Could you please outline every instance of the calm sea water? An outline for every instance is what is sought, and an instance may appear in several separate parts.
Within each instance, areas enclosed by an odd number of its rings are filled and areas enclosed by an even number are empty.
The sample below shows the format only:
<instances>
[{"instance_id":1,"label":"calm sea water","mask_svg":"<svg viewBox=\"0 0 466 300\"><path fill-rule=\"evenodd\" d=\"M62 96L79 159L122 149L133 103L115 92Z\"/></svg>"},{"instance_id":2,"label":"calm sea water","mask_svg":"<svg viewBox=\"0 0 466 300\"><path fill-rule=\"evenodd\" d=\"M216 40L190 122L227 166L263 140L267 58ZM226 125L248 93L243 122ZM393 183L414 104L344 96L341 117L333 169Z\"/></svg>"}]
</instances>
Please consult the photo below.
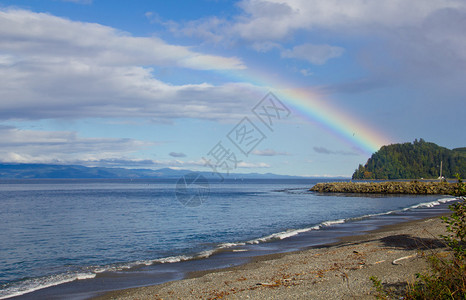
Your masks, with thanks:
<instances>
[{"instance_id":1,"label":"calm sea water","mask_svg":"<svg viewBox=\"0 0 466 300\"><path fill-rule=\"evenodd\" d=\"M331 195L324 196L306 191L313 185L324 180L249 180L218 183L210 183L210 192L201 205L192 207L183 205L176 197L176 182L171 180L110 181L70 180L53 181L41 180L0 182L0 298L24 294L28 292L78 279L93 278L99 273L124 270L139 265L150 265L188 260L194 257L207 257L217 250L244 245L254 245L287 238L305 232L367 216L405 211L419 207L435 206L440 196L404 196L374 197Z\"/></svg>"}]
</instances>

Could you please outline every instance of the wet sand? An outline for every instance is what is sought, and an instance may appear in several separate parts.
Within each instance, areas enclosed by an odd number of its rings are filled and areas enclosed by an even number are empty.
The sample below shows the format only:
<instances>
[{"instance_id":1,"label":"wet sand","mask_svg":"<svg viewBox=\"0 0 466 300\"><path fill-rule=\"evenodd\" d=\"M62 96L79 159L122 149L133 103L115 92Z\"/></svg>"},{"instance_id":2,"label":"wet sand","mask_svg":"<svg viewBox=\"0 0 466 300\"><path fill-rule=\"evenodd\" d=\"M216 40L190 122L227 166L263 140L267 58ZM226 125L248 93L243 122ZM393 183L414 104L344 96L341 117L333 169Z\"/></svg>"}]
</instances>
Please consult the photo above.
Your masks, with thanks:
<instances>
[{"instance_id":1,"label":"wet sand","mask_svg":"<svg viewBox=\"0 0 466 300\"><path fill-rule=\"evenodd\" d=\"M377 276L385 284L396 289L414 281L416 273L424 271L429 267L424 256L434 251L444 251L444 245L437 237L445 232L445 226L438 217L390 225L363 235L343 238L337 243L296 252L255 257L248 263L241 266L217 270L191 273L188 279L179 280L158 285L110 292L94 299L268 299L374 299L374 291L370 277Z\"/></svg>"}]
</instances>

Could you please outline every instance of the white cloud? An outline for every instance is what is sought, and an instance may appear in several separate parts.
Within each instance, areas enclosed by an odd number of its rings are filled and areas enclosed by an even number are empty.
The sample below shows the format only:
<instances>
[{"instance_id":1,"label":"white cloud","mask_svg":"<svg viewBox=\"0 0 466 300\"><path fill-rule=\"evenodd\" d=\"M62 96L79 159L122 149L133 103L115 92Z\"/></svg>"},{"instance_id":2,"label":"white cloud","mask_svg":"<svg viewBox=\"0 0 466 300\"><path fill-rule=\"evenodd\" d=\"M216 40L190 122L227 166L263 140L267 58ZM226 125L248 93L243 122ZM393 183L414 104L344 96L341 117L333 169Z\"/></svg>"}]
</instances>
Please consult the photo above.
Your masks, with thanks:
<instances>
[{"instance_id":1,"label":"white cloud","mask_svg":"<svg viewBox=\"0 0 466 300\"><path fill-rule=\"evenodd\" d=\"M156 160L144 158L134 158L137 152L157 145L157 142L150 142L126 138L91 138L79 136L76 132L66 131L53 131L21 130L14 127L6 126L0 126L0 162L13 163L41 163L64 164L76 164L94 167L94 166L107 167L127 167L160 168L167 167L190 168L205 168L205 163L202 159L185 161L177 159L163 160ZM179 153L170 153L176 154L180 157Z\"/></svg>"},{"instance_id":2,"label":"white cloud","mask_svg":"<svg viewBox=\"0 0 466 300\"><path fill-rule=\"evenodd\" d=\"M148 159L141 159L124 157L122 158L106 158L100 159L76 160L65 163L68 163L82 165L92 167L123 167L130 168L134 167L143 168L151 168L155 166L156 162L152 160Z\"/></svg>"},{"instance_id":3,"label":"white cloud","mask_svg":"<svg viewBox=\"0 0 466 300\"><path fill-rule=\"evenodd\" d=\"M248 84L235 83L218 86L207 84L191 84L176 86L164 83L154 78L151 73L151 69L142 67L111 67L95 65L87 65L80 62L71 61L60 63L34 62L17 64L13 67L0 68L0 98L4 99L0 104L0 119L14 118L23 119L102 117L142 117L158 120L183 117L187 118L222 119L235 118L243 114L245 108L261 97L264 92Z\"/></svg>"},{"instance_id":4,"label":"white cloud","mask_svg":"<svg viewBox=\"0 0 466 300\"><path fill-rule=\"evenodd\" d=\"M209 42L218 43L225 40L224 32L227 30L230 25L230 23L224 19L219 18L215 16L198 20L190 21L184 24L180 24L171 20L166 22L162 21L160 17L156 16L155 21L164 25L175 35L182 35L190 37L195 37L200 38L204 40L208 40ZM151 17L151 20L154 20L154 17Z\"/></svg>"},{"instance_id":5,"label":"white cloud","mask_svg":"<svg viewBox=\"0 0 466 300\"><path fill-rule=\"evenodd\" d=\"M209 40L209 34L215 36L215 43L222 41L227 44L235 42L239 45L250 44L252 48L259 52L266 52L276 48L282 51L285 56L298 57L317 64L322 63L330 57L341 55L341 49L323 48L313 54L301 52L299 47L293 50L283 50L282 44L293 44L307 42L317 44L314 40L319 40L319 44L325 44L325 38L340 39L344 35L347 41L364 39L363 48L347 50L360 52L352 54L362 66L384 81L397 81L409 84L426 77L433 81L448 77L442 84L449 85L452 79L464 77L464 72L458 71L466 69L466 38L462 31L466 13L466 1L460 0L383 0L377 1L355 0L329 0L325 1L315 0L244 0L239 2L240 13L227 19L213 21L207 18L184 24L171 25L174 31L182 34L185 27L194 32L201 27L204 40ZM453 75L448 70L456 69Z\"/></svg>"},{"instance_id":6,"label":"white cloud","mask_svg":"<svg viewBox=\"0 0 466 300\"><path fill-rule=\"evenodd\" d=\"M176 159L174 160L162 160L142 159L138 159L126 157L121 158L115 158L93 159L81 159L68 162L69 163L82 165L86 166L97 167L95 166L104 167L119 167L132 168L136 167L141 168L157 169L162 168L183 169L190 168L198 169L205 166L205 163L201 160L193 161L195 160L185 161Z\"/></svg>"},{"instance_id":7,"label":"white cloud","mask_svg":"<svg viewBox=\"0 0 466 300\"><path fill-rule=\"evenodd\" d=\"M253 150L251 153L255 155L262 156L274 156L287 155L291 155L287 152L278 152L274 150L270 149L266 149L262 150Z\"/></svg>"},{"instance_id":8,"label":"white cloud","mask_svg":"<svg viewBox=\"0 0 466 300\"><path fill-rule=\"evenodd\" d=\"M282 46L273 46L282 50L282 56L304 59L315 64L322 64L330 58L342 55L342 49L330 46L317 48L297 46L290 50L283 50L283 45L309 44L324 44L328 41L343 40L349 43L346 50L363 69L369 79L377 81L377 87L398 85L423 89L427 86L432 90L431 95L435 92L440 96L448 94L448 99L460 99L465 92L465 87L462 81L466 74L466 37L464 33L466 14L466 1L460 0L383 0L377 1L355 0L330 0L326 1L314 0L244 0L239 3L242 13L231 19L230 26L223 25L224 36L229 40L241 40L241 43L250 43L256 51L269 51L271 46L281 42ZM353 78L349 80L367 80L367 78ZM337 84L352 85L350 81Z\"/></svg>"},{"instance_id":9,"label":"white cloud","mask_svg":"<svg viewBox=\"0 0 466 300\"><path fill-rule=\"evenodd\" d=\"M315 0L289 0L285 2L281 0L245 0L240 3L244 15L239 16L231 26L231 31L248 40L277 40L286 38L298 30L328 29L337 30L361 30L370 29L374 26L397 28L419 24L432 13L440 9L449 8L466 8L466 2L459 0L433 0L429 1L421 0L384 0L376 1L354 0L329 0L325 1Z\"/></svg>"},{"instance_id":10,"label":"white cloud","mask_svg":"<svg viewBox=\"0 0 466 300\"><path fill-rule=\"evenodd\" d=\"M300 68L299 73L306 77L314 75L313 74L313 72L311 70L307 69L301 69Z\"/></svg>"},{"instance_id":11,"label":"white cloud","mask_svg":"<svg viewBox=\"0 0 466 300\"><path fill-rule=\"evenodd\" d=\"M13 53L19 57L25 57L29 60L39 59L57 63L73 60L85 65L94 64L109 66L143 65L174 66L203 70L210 70L241 69L246 68L239 58L210 55L195 52L184 46L171 45L156 37L134 37L124 32L119 31L113 28L93 23L77 22L43 13L36 13L28 11L8 9L10 10L0 10L0 37L2 41L0 50Z\"/></svg>"},{"instance_id":12,"label":"white cloud","mask_svg":"<svg viewBox=\"0 0 466 300\"><path fill-rule=\"evenodd\" d=\"M280 55L285 58L294 58L306 60L312 64L321 65L326 63L329 59L339 57L344 53L344 49L340 47L332 46L324 44L318 45L308 43L300 45L294 47L290 50L283 50Z\"/></svg>"},{"instance_id":13,"label":"white cloud","mask_svg":"<svg viewBox=\"0 0 466 300\"><path fill-rule=\"evenodd\" d=\"M117 157L124 157L144 148L155 145L155 143L146 142L133 139L123 138L92 138L80 137L76 132L62 131L53 131L22 130L12 127L1 126L0 129L0 160L4 162L33 163L71 163L78 160L92 161L106 159L111 159Z\"/></svg>"},{"instance_id":14,"label":"white cloud","mask_svg":"<svg viewBox=\"0 0 466 300\"><path fill-rule=\"evenodd\" d=\"M377 1L355 0L286 0L243 0L238 3L241 13L227 20L216 17L211 17L179 24L172 21L164 23L173 33L194 36L217 43L239 39L237 38L254 42L254 47L263 51L264 43L288 39L298 30L308 31L318 29L331 30L360 33L382 28L388 29L399 28L421 24L425 19L438 10L450 8L457 9L466 8L466 3L462 0L432 0L428 1L422 0L381 0Z\"/></svg>"},{"instance_id":15,"label":"white cloud","mask_svg":"<svg viewBox=\"0 0 466 300\"><path fill-rule=\"evenodd\" d=\"M270 165L266 163L261 162L257 163L243 162L239 162L237 165L238 168L270 168Z\"/></svg>"},{"instance_id":16,"label":"white cloud","mask_svg":"<svg viewBox=\"0 0 466 300\"><path fill-rule=\"evenodd\" d=\"M241 69L245 67L238 58L208 55L192 51L189 47L171 45L155 37L134 37L110 27L92 23L76 22L46 14L20 10L0 10L0 90L0 119L80 118L85 117L143 117L159 120L182 117L187 118L222 119L235 118L243 114L245 108L261 97L264 91L249 84L235 83L216 86L206 83L196 84L174 85L159 81L154 75L159 68L190 68L199 70L224 69Z\"/></svg>"}]
</instances>

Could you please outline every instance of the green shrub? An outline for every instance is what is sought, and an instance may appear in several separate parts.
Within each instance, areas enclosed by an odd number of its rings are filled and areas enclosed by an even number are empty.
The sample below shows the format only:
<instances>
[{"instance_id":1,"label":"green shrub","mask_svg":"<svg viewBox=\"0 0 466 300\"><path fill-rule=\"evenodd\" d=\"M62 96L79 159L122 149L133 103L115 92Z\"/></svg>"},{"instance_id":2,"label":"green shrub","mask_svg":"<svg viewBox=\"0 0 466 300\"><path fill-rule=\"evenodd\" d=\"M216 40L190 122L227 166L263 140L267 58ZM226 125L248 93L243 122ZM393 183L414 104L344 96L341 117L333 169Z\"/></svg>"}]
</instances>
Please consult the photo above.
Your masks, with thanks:
<instances>
[{"instance_id":1,"label":"green shrub","mask_svg":"<svg viewBox=\"0 0 466 300\"><path fill-rule=\"evenodd\" d=\"M455 176L457 178L457 182L454 195L455 194L457 196L466 196L466 187L465 183L462 180L460 176L460 174L456 173Z\"/></svg>"},{"instance_id":2,"label":"green shrub","mask_svg":"<svg viewBox=\"0 0 466 300\"><path fill-rule=\"evenodd\" d=\"M428 273L416 274L417 279L413 284L409 284L403 299L466 299L466 202L466 198L463 196L461 201L450 205L451 215L447 217L441 217L446 226L447 234L440 236L448 248L447 257L442 256L437 253L432 254L428 258L431 267ZM388 290L383 287L380 280L374 277L370 277L376 290L376 297L379 299L386 299L393 298ZM465 186L458 174L457 195L465 196Z\"/></svg>"},{"instance_id":3,"label":"green shrub","mask_svg":"<svg viewBox=\"0 0 466 300\"><path fill-rule=\"evenodd\" d=\"M437 254L433 254L428 258L430 263L431 269L428 273L422 274L417 274L418 279L413 285L408 288L405 299L466 299L466 251L465 247L466 241L466 198L449 206L453 213L447 217L442 217L443 222L446 224L447 234L440 236L448 247L449 251L447 257L442 257Z\"/></svg>"}]
</instances>

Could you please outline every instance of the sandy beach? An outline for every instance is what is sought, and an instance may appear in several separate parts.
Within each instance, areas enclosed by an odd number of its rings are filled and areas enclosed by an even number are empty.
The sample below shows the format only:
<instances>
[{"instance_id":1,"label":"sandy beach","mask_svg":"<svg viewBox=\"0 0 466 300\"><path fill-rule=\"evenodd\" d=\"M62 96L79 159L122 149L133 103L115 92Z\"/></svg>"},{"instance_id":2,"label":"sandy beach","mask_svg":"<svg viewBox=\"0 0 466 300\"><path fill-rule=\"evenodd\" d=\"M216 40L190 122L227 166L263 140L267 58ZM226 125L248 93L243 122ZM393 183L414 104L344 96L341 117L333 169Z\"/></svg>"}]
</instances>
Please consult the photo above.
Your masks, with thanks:
<instances>
[{"instance_id":1,"label":"sandy beach","mask_svg":"<svg viewBox=\"0 0 466 300\"><path fill-rule=\"evenodd\" d=\"M278 254L254 258L252 261L242 266L205 272L191 273L190 278L158 285L110 292L95 299L269 299L374 299L374 291L370 277L377 276L383 283L395 289L413 281L416 274L429 268L424 256L434 251L442 251L443 244L437 237L445 232L445 227L438 217L426 219L387 226L360 236L342 238L338 243L286 254Z\"/></svg>"}]
</instances>

